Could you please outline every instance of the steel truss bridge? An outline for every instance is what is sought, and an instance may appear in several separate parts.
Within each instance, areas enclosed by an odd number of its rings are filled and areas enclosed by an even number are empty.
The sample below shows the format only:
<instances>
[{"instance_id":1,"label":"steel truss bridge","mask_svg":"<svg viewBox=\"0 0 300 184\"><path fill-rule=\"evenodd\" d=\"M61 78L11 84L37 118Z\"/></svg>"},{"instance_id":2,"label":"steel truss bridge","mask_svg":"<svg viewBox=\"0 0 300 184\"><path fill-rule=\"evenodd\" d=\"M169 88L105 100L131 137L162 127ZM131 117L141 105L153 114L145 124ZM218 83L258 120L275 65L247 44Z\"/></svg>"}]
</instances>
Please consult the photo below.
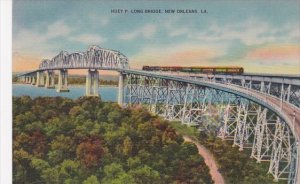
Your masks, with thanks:
<instances>
[{"instance_id":1,"label":"steel truss bridge","mask_svg":"<svg viewBox=\"0 0 300 184\"><path fill-rule=\"evenodd\" d=\"M300 131L300 76L284 75L251 74L237 75L218 75L154 72L129 69L129 62L125 55L117 51L105 49L93 45L86 52L68 53L63 51L50 60L43 60L37 70L19 75L18 78L25 83L31 84L39 87L56 88L58 92L68 92L68 69L87 69L86 84L86 96L98 96L98 88L99 70L113 70L119 72L118 104L122 106L130 106L143 105L153 113L163 117L168 120L176 120L189 126L208 127L213 128L222 140L230 140L239 150L250 149L251 153L250 157L258 162L269 162L269 169L265 172L274 176L274 181L285 180L291 184L300 183L299 143ZM58 81L56 85L55 74L58 73Z\"/></svg>"}]
</instances>

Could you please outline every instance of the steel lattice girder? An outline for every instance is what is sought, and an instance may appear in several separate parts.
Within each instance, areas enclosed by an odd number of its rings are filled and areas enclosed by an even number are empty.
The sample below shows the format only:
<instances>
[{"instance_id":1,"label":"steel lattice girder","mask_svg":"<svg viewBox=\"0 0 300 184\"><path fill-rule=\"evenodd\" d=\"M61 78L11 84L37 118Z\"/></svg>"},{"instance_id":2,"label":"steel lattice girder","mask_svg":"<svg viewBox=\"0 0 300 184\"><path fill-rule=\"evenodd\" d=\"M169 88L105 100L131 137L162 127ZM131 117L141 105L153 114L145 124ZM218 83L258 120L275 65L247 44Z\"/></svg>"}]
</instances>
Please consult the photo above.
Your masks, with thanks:
<instances>
[{"instance_id":1,"label":"steel lattice girder","mask_svg":"<svg viewBox=\"0 0 300 184\"><path fill-rule=\"evenodd\" d=\"M224 140L232 140L234 145L239 146L240 150L247 148L251 149L251 157L256 159L257 162L266 161L270 162L269 170L268 172L274 176L275 180L282 179L289 179L289 183L293 183L293 177L295 174L295 165L297 153L295 143L295 139L286 123L281 120L275 113L260 105L236 95L198 85L153 77L147 77L139 75L129 74L125 74L125 102L129 105L143 105L148 106L150 110L154 113L164 117L169 120L178 120L185 124L201 126L203 122L203 118L207 113L211 113L211 106L219 108L218 112L220 116L221 123L218 128L219 132L218 136Z\"/></svg>"},{"instance_id":2,"label":"steel lattice girder","mask_svg":"<svg viewBox=\"0 0 300 184\"><path fill-rule=\"evenodd\" d=\"M71 69L69 68L78 69L85 68L89 69L93 68L94 69L125 69L129 68L129 65L127 57L121 53L117 51L101 48L96 46L92 46L85 52L78 52L69 54L68 52L62 51L56 56L50 60L47 59L42 61L39 67L40 70L59 69Z\"/></svg>"},{"instance_id":3,"label":"steel lattice girder","mask_svg":"<svg viewBox=\"0 0 300 184\"><path fill-rule=\"evenodd\" d=\"M248 88L272 95L276 97L292 104L299 108L300 108L300 86L296 84L290 84L267 81L251 80L247 80L242 78L238 79L235 79L227 76L222 78L220 77L215 78L213 75L213 80L211 80L219 83L225 83L237 85L246 88ZM207 77L202 77L201 79L209 80ZM196 78L198 77L193 77Z\"/></svg>"}]
</instances>

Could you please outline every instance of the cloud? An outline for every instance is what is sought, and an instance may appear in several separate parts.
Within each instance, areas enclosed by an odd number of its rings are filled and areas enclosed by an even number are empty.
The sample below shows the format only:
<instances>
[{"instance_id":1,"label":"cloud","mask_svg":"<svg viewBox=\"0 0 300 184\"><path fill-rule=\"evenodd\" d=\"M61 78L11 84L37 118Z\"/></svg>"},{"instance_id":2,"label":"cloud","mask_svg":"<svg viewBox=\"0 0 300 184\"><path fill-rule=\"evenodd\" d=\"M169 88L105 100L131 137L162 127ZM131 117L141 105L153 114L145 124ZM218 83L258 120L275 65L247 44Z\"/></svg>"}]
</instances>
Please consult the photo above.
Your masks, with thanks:
<instances>
[{"instance_id":1,"label":"cloud","mask_svg":"<svg viewBox=\"0 0 300 184\"><path fill-rule=\"evenodd\" d=\"M109 24L110 20L107 16L102 16L104 15L100 16L96 12L92 12L88 14L88 18L91 24L95 25L99 25L104 26L108 24Z\"/></svg>"},{"instance_id":2,"label":"cloud","mask_svg":"<svg viewBox=\"0 0 300 184\"><path fill-rule=\"evenodd\" d=\"M153 24L147 24L145 25L141 28L131 32L122 34L118 36L119 39L124 40L132 40L136 38L141 36L145 38L150 38L155 34L157 30L157 26Z\"/></svg>"},{"instance_id":3,"label":"cloud","mask_svg":"<svg viewBox=\"0 0 300 184\"><path fill-rule=\"evenodd\" d=\"M181 28L171 29L169 32L169 36L173 37L176 36L184 35L184 34L188 33L189 29L185 28L187 27L183 27Z\"/></svg>"},{"instance_id":4,"label":"cloud","mask_svg":"<svg viewBox=\"0 0 300 184\"><path fill-rule=\"evenodd\" d=\"M285 42L291 42L295 41L295 39L299 38L299 28L292 25L286 25L283 27L271 27L268 23L260 21L254 20L250 20L237 24L230 24L226 25L212 24L208 29L198 33L190 33L188 36L195 39L207 41L219 41L224 40L228 41L235 40L239 40L247 45L256 45L268 43ZM294 31L297 30L298 34Z\"/></svg>"},{"instance_id":5,"label":"cloud","mask_svg":"<svg viewBox=\"0 0 300 184\"><path fill-rule=\"evenodd\" d=\"M19 30L16 34L13 39L13 48L14 52L21 52L27 54L38 55L42 55L45 57L52 57L54 53L50 52L58 46L49 42L50 41L59 37L67 37L72 31L73 30L62 21L58 21L51 24L46 27L44 32L42 32L36 29L30 29L24 28Z\"/></svg>"},{"instance_id":6,"label":"cloud","mask_svg":"<svg viewBox=\"0 0 300 184\"><path fill-rule=\"evenodd\" d=\"M178 65L183 66L197 66L208 65L208 64L212 65L212 63L209 63L209 60L217 56L217 52L215 49L194 44L182 43L183 44L164 46L162 50L160 45L155 47L153 46L146 47L138 54L131 57L130 61L130 65L135 68L141 68L142 65L170 65L174 66Z\"/></svg>"},{"instance_id":7,"label":"cloud","mask_svg":"<svg viewBox=\"0 0 300 184\"><path fill-rule=\"evenodd\" d=\"M103 25L107 25L109 23L109 19L106 17L101 17L99 20L100 24ZM97 17L97 16L96 15L96 17Z\"/></svg>"},{"instance_id":8,"label":"cloud","mask_svg":"<svg viewBox=\"0 0 300 184\"><path fill-rule=\"evenodd\" d=\"M183 23L185 24L180 23L183 21L178 17L173 17L165 20L164 21L161 25L165 30L168 36L170 37L174 37L184 35L188 35L188 34L191 30L190 26L184 25L188 23L186 22Z\"/></svg>"},{"instance_id":9,"label":"cloud","mask_svg":"<svg viewBox=\"0 0 300 184\"><path fill-rule=\"evenodd\" d=\"M28 29L24 28L18 31L16 35L13 39L13 48L14 52L21 52L26 54L30 54L36 56L42 56L46 58L51 58L57 54L57 49L59 49L60 45L67 41L76 42L81 43L86 45L99 44L103 44L107 39L98 34L83 34L75 35L74 30L70 27L63 21L56 21L46 27L44 32L40 32L39 30L35 29ZM62 38L59 40L54 40L58 38Z\"/></svg>"},{"instance_id":10,"label":"cloud","mask_svg":"<svg viewBox=\"0 0 300 184\"><path fill-rule=\"evenodd\" d=\"M61 48L61 44L63 44L67 41L82 43L86 45L101 44L107 40L101 36L97 34L82 34L77 36L73 36L75 31L69 27L64 21L57 21L45 27L44 33L35 28L31 29L24 28L19 30L16 34L13 39L13 71L17 72L20 71L28 71L37 68L40 62L44 58L51 58L58 54Z\"/></svg>"},{"instance_id":11,"label":"cloud","mask_svg":"<svg viewBox=\"0 0 300 184\"><path fill-rule=\"evenodd\" d=\"M234 65L244 67L246 72L261 73L266 73L289 74L300 74L300 44L265 44L260 46L250 47L246 47L242 48L242 54L238 57L229 57L225 55L217 58L219 64L221 63L227 65ZM212 59L212 63L215 59Z\"/></svg>"},{"instance_id":12,"label":"cloud","mask_svg":"<svg viewBox=\"0 0 300 184\"><path fill-rule=\"evenodd\" d=\"M181 36L185 36L186 39L197 40L209 43L211 43L223 41L228 42L237 40L249 46L252 45L258 45L268 43L281 43L294 42L300 39L300 32L299 23L286 23L281 26L274 26L266 22L256 19L249 19L241 22L229 23L223 24L211 21L208 27L200 28L192 23L190 26L189 22L181 22L184 21L178 18L174 18L169 20L162 26L169 37Z\"/></svg>"},{"instance_id":13,"label":"cloud","mask_svg":"<svg viewBox=\"0 0 300 184\"><path fill-rule=\"evenodd\" d=\"M267 65L267 64L280 65L284 66L285 65L289 65L298 66L300 71L300 62L299 64L300 58L300 45L294 44L286 44L282 45L276 44L274 45L268 45L251 50L248 52L245 58L251 62L259 62L259 63Z\"/></svg>"},{"instance_id":14,"label":"cloud","mask_svg":"<svg viewBox=\"0 0 300 184\"><path fill-rule=\"evenodd\" d=\"M48 29L46 33L46 36L48 39L53 38L60 36L66 36L71 32L71 28L68 26L62 21L58 21L48 26Z\"/></svg>"},{"instance_id":15,"label":"cloud","mask_svg":"<svg viewBox=\"0 0 300 184\"><path fill-rule=\"evenodd\" d=\"M99 44L100 45L106 41L106 39L99 35L95 34L81 34L83 35L73 36L75 37L70 37L70 40L82 43L88 45L95 45Z\"/></svg>"}]
</instances>

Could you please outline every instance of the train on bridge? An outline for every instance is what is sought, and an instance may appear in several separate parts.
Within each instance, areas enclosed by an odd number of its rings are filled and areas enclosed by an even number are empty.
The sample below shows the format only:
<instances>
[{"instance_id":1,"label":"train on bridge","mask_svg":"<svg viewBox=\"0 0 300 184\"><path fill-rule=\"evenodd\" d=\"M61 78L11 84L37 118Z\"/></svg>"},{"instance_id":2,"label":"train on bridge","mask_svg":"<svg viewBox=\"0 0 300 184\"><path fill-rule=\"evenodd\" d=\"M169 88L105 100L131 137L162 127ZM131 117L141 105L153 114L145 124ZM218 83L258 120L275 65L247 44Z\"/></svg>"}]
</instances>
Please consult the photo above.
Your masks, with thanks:
<instances>
[{"instance_id":1,"label":"train on bridge","mask_svg":"<svg viewBox=\"0 0 300 184\"><path fill-rule=\"evenodd\" d=\"M143 65L142 70L149 71L167 71L178 72L197 73L218 74L239 74L239 75L244 73L244 68L242 67L215 67L197 66L188 67L174 66L144 66Z\"/></svg>"}]
</instances>

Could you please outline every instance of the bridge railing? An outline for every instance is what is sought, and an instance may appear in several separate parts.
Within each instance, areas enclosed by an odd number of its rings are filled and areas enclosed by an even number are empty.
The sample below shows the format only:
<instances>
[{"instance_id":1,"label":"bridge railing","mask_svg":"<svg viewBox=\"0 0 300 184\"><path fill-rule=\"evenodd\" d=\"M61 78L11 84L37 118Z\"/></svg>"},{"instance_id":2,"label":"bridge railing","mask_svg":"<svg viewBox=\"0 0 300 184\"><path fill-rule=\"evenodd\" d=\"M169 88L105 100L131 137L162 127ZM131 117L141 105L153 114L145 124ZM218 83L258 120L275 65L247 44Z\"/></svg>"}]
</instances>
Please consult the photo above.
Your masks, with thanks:
<instances>
[{"instance_id":1,"label":"bridge railing","mask_svg":"<svg viewBox=\"0 0 300 184\"><path fill-rule=\"evenodd\" d=\"M244 89L248 91L252 91L256 93L258 93L265 96L265 99L267 99L267 97L275 99L279 101L280 101L281 105L284 103L286 103L293 107L296 110L300 110L300 107L298 107L294 104L289 102L290 101L285 101L281 98L278 97L265 92L263 92L259 90L257 90L243 86L231 83L225 82L224 81L224 83L211 80L206 79L202 78L199 79L202 80L208 81L219 84L223 84L226 83L225 84L229 86L236 87L239 89Z\"/></svg>"},{"instance_id":2,"label":"bridge railing","mask_svg":"<svg viewBox=\"0 0 300 184\"><path fill-rule=\"evenodd\" d=\"M236 86L236 87L245 89L254 91L261 94L265 95L267 97L271 97L281 102L282 103L287 103L292 106L296 111L300 110L300 107L299 107L292 103L288 101L285 101L281 98L274 95L272 95L266 92L261 92L263 91L253 89L245 86L239 85L224 81L225 82L222 82L214 80L207 78L202 77L200 78L196 76L192 78L195 78L200 81L208 81L213 83L222 84L227 84L231 86ZM165 75L179 76L182 77L189 78L191 77L190 74L186 74L181 72L172 72L174 73L166 72L159 71L157 72L152 72L157 74L157 73Z\"/></svg>"}]
</instances>

